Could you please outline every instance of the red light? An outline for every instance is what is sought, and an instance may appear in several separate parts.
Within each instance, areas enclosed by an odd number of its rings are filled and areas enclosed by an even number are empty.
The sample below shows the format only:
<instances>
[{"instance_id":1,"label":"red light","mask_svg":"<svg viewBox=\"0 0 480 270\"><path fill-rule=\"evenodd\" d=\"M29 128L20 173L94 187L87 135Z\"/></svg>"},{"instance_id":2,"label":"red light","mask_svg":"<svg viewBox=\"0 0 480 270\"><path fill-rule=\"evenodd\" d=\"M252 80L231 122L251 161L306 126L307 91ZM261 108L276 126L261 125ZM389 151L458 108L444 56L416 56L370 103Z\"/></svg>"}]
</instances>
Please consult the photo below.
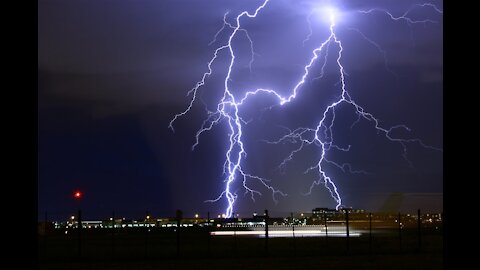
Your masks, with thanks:
<instances>
[{"instance_id":1,"label":"red light","mask_svg":"<svg viewBox=\"0 0 480 270\"><path fill-rule=\"evenodd\" d=\"M76 199L80 199L82 197L82 193L80 191L76 191L75 193L74 191L74 198Z\"/></svg>"}]
</instances>

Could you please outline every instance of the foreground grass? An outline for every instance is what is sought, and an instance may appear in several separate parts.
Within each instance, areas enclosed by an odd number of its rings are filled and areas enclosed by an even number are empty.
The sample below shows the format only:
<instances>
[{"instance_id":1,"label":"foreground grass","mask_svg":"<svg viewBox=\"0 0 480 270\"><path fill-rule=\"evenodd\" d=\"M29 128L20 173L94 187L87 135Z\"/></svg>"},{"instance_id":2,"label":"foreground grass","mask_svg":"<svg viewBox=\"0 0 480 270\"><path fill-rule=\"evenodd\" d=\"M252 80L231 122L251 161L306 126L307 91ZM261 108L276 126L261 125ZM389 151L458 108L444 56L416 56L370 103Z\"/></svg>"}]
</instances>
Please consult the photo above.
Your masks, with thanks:
<instances>
[{"instance_id":1,"label":"foreground grass","mask_svg":"<svg viewBox=\"0 0 480 270\"><path fill-rule=\"evenodd\" d=\"M177 254L177 238L174 232L129 233L111 234L103 232L83 234L82 239L82 251L80 257L78 253L78 239L75 234L69 235L58 234L39 239L39 269L204 269L329 269L333 270L340 269L443 269L443 238L440 233L432 232L423 234L421 250L419 248L417 234L413 231L403 231L401 237L393 231L388 234L374 235L371 242L368 236L350 238L348 244L345 238L272 238L268 240L268 251L267 253L265 239L259 238L231 237L219 237L209 238L207 233L195 231L186 231L181 234L179 254Z\"/></svg>"}]
</instances>

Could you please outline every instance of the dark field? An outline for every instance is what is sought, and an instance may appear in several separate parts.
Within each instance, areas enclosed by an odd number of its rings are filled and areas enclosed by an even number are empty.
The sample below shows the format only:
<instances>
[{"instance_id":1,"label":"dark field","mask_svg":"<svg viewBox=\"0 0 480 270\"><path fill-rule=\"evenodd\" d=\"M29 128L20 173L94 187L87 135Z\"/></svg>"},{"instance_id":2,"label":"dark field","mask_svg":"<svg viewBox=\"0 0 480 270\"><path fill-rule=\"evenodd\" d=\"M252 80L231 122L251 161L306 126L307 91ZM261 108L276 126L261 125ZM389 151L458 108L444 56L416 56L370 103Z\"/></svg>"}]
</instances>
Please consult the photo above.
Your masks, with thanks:
<instances>
[{"instance_id":1,"label":"dark field","mask_svg":"<svg viewBox=\"0 0 480 270\"><path fill-rule=\"evenodd\" d=\"M368 232L359 237L351 237L348 242L345 237L268 238L268 252L266 248L266 240L262 238L224 236L209 237L208 232L199 228L181 228L179 251L177 255L177 233L171 229L150 229L149 233L145 228L126 231L115 231L104 229L82 231L81 246L81 255L78 251L78 231L72 230L66 235L63 230L50 231L46 236L39 236L38 247L39 269L243 269L393 269L443 269L443 236L440 230L430 229L422 231L420 247L418 240L418 232L414 229L403 229L400 235L396 229L377 230L373 233L371 243Z\"/></svg>"}]
</instances>

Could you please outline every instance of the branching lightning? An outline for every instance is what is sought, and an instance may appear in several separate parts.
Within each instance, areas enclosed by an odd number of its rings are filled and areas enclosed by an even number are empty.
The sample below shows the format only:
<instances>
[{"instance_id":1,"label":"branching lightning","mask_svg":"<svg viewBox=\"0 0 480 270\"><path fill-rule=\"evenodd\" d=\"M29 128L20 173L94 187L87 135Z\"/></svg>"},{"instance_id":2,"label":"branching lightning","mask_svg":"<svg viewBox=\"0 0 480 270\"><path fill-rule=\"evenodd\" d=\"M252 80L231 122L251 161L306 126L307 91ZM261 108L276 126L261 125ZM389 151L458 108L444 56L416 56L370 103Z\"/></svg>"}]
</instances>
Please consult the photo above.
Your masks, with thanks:
<instances>
[{"instance_id":1,"label":"branching lightning","mask_svg":"<svg viewBox=\"0 0 480 270\"><path fill-rule=\"evenodd\" d=\"M348 152L352 146L343 147L335 144L332 131L335 121L335 111L342 106L350 106L354 109L358 117L351 127L363 119L371 123L378 133L383 134L386 139L401 145L403 157L410 163L408 159L407 144L416 143L425 148L441 151L441 149L425 144L419 139L409 139L399 138L392 135L395 129L411 130L406 125L398 125L388 128L381 125L379 119L354 101L347 90L346 73L342 59L344 48L335 31L336 21L336 13L332 10L328 11L329 21L329 36L317 47L311 52L312 56L303 69L303 74L287 96L282 95L274 89L259 88L247 91L241 96L234 96L230 86L232 71L235 64L236 55L232 44L235 39L241 38L240 33L250 42L251 51L250 70L255 56L253 42L246 29L242 28L241 21L256 18L271 0L264 0L263 4L257 7L253 13L244 11L235 17L235 22L231 23L227 21L228 12L224 14L222 26L208 45L216 44L219 34L225 31L231 31L225 44L216 48L211 59L207 64L207 70L186 96L191 96L189 104L185 110L175 115L169 124L169 128L173 129L173 124L178 118L187 114L192 108L201 87L205 85L207 78L213 74L212 64L218 59L220 52L226 51L230 59L223 85L223 95L217 104L215 112L207 110L208 116L203 122L196 134L192 150L199 144L200 137L204 132L209 131L222 120L228 124L228 148L225 154L224 172L225 178L223 192L216 198L208 202L215 202L223 198L227 201L225 217L231 217L238 197L232 186L235 181L241 181L246 194L250 195L251 199L255 201L255 195L263 195L260 191L252 189L249 181L256 181L272 193L273 200L277 202L276 195L285 196L288 195L273 187L268 179L247 173L242 166L242 162L247 158L243 138L245 120L241 119L242 106L257 95L270 95L276 98L279 106L285 106L296 99L307 79L320 79L323 75L329 52L335 48L336 57L335 64L338 69L340 89L339 98L325 108L315 128L300 127L293 130L287 129L287 133L276 141L264 141L270 144L276 144L287 142L300 144L283 161L278 167L284 170L286 166L306 145L313 145L319 148L320 154L319 160L305 171L306 174L315 171L317 175L306 194L310 194L315 186L323 184L335 201L337 210L343 205L339 190L325 168L326 164L333 165L344 172L368 174L365 170L354 170L352 165L348 163L339 163L327 158L327 152L331 150ZM424 23L436 23L431 19L417 20L409 17L410 12L416 8L430 8L439 13L444 13L434 5L429 3L415 5L399 16L395 16L387 10L375 8L367 10L358 10L362 14L371 14L377 12L387 15L389 19L396 21L404 21L409 24ZM384 57L386 70L396 75L387 65L386 52L375 42L364 35L360 30L351 28L351 30L360 34L366 41L375 46ZM312 77L311 70L319 57L323 60L320 76ZM309 33L303 44L308 41L312 35L312 29L310 23L310 16L316 11L314 10L307 17Z\"/></svg>"},{"instance_id":2,"label":"branching lightning","mask_svg":"<svg viewBox=\"0 0 480 270\"><path fill-rule=\"evenodd\" d=\"M416 4L409 8L406 12L399 16L394 16L392 13L385 9L375 8L370 9L366 10L359 10L358 12L366 14L368 14L376 12L382 13L386 15L391 19L396 21L400 21L401 20L406 22L410 24L427 23L438 23L437 21L429 19L418 20L412 19L412 18L408 16L414 9L418 8L427 7L431 8L436 12L442 14L443 14L443 11L441 10L433 4L429 3L424 3L422 4Z\"/></svg>"}]
</instances>

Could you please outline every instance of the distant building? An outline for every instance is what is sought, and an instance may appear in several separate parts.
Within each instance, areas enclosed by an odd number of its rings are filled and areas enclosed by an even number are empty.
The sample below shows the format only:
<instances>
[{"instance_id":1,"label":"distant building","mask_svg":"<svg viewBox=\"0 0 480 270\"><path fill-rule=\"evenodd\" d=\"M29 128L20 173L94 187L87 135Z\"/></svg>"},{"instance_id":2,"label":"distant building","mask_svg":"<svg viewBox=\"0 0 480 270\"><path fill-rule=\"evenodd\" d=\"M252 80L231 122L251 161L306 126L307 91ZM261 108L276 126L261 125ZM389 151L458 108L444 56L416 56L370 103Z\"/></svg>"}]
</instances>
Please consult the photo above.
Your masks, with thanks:
<instances>
[{"instance_id":1,"label":"distant building","mask_svg":"<svg viewBox=\"0 0 480 270\"><path fill-rule=\"evenodd\" d=\"M322 215L327 214L327 216L332 216L330 215L338 214L338 211L334 209L324 208L314 208L316 209L312 209L312 216L319 217L324 216Z\"/></svg>"}]
</instances>

